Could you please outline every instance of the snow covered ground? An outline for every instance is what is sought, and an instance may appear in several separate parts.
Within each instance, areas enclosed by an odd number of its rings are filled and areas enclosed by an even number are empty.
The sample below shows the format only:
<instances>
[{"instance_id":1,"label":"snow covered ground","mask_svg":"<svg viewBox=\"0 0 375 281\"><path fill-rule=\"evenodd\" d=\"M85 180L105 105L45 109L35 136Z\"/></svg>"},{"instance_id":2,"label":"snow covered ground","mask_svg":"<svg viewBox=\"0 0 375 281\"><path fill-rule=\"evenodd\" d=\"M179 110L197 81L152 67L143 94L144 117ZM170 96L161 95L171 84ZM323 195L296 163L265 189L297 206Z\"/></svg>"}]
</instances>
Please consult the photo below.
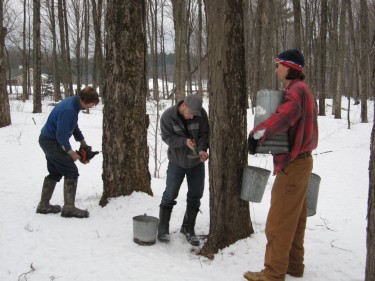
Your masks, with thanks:
<instances>
[{"instance_id":1,"label":"snow covered ground","mask_svg":"<svg viewBox=\"0 0 375 281\"><path fill-rule=\"evenodd\" d=\"M133 216L145 214L158 217L158 208L165 185L165 172L167 163L165 156L166 145L162 145L162 164L160 170L160 178L153 178L151 182L154 198L142 193L134 193L130 196L112 199L105 209L97 205L102 193L102 154L97 155L88 165L79 164L80 175L76 202L78 207L90 210L89 219L65 219L58 214L42 215L34 213L40 198L42 181L47 172L45 158L38 144L39 133L53 107L47 102L43 102L43 114L32 114L32 102L10 101L12 125L0 129L0 150L3 158L0 164L0 281L26 280L31 281L53 280L82 281L109 280L114 281L132 280L167 281L213 281L244 280L242 275L245 271L262 269L266 241L264 231L269 204L273 175L270 179L261 203L250 203L250 212L255 232L251 237L242 240L220 251L212 261L195 254L196 249L188 243L179 231L185 209L186 183L182 186L177 206L173 210L171 222L171 241L168 245L158 242L151 246L142 246L133 242ZM305 274L303 278L286 277L286 281L299 280L318 281L363 280L366 260L366 229L367 201L369 182L368 171L370 151L369 147L373 116L372 102L369 106L369 124L360 124L360 106L351 105L351 130L347 129L346 111L343 109L343 120L335 120L327 110L327 117L319 117L320 138L318 147L314 154L314 172L321 177L317 215L308 218L305 242ZM79 123L87 141L95 150L101 150L102 134L102 104L91 110L91 114L80 114ZM197 234L207 234L209 230L209 197L207 176L206 187L201 209L203 213L198 215L196 230ZM272 156L258 155L249 157L249 164L272 170ZM57 186L52 200L53 204L63 204L62 181ZM252 128L254 116L248 111L248 129ZM150 155L150 171L153 176L154 162ZM153 145L152 126L149 135L149 143ZM347 102L344 98L342 106L346 107ZM73 147L78 148L72 137ZM207 99L204 105L208 109Z\"/></svg>"}]
</instances>

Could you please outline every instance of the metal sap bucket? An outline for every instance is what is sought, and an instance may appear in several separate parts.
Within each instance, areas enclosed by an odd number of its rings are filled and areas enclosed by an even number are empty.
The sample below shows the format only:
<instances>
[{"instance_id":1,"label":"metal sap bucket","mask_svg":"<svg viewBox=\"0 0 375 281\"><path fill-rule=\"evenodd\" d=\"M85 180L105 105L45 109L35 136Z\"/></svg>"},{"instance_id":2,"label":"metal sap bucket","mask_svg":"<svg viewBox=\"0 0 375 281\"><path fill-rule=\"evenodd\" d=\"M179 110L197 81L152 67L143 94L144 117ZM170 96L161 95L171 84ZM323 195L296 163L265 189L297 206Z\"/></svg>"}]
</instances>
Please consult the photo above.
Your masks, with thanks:
<instances>
[{"instance_id":1,"label":"metal sap bucket","mask_svg":"<svg viewBox=\"0 0 375 281\"><path fill-rule=\"evenodd\" d=\"M284 92L277 90L261 90L257 92L255 115L254 120L254 127L269 118L271 114L275 113L277 106L284 102ZM272 153L270 154L289 153L289 145L287 131L285 133L267 138L262 145L258 145L256 149L256 153L267 154Z\"/></svg>"},{"instance_id":2,"label":"metal sap bucket","mask_svg":"<svg viewBox=\"0 0 375 281\"><path fill-rule=\"evenodd\" d=\"M144 214L145 215L141 215L133 217L133 239L135 243L142 245L151 245L155 244L158 226L159 220L158 218Z\"/></svg>"},{"instance_id":3,"label":"metal sap bucket","mask_svg":"<svg viewBox=\"0 0 375 281\"><path fill-rule=\"evenodd\" d=\"M319 189L321 178L318 174L311 173L310 179L307 191L306 199L307 207L307 217L312 216L316 214L317 204L318 199Z\"/></svg>"},{"instance_id":4,"label":"metal sap bucket","mask_svg":"<svg viewBox=\"0 0 375 281\"><path fill-rule=\"evenodd\" d=\"M245 166L243 170L242 183L240 198L243 200L257 203L261 202L264 193L271 171L262 168L251 166Z\"/></svg>"}]
</instances>

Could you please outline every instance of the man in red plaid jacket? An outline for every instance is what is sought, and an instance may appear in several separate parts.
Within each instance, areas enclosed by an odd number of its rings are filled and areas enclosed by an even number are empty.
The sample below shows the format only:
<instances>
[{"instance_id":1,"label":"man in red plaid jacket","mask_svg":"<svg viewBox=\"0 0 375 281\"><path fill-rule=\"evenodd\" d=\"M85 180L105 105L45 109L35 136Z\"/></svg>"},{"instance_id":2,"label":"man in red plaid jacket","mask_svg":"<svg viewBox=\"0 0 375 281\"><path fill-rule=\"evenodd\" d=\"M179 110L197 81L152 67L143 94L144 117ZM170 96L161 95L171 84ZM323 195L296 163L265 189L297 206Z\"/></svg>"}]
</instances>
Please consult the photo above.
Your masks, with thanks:
<instances>
[{"instance_id":1,"label":"man in red plaid jacket","mask_svg":"<svg viewBox=\"0 0 375 281\"><path fill-rule=\"evenodd\" d=\"M276 73L280 82L285 86L285 92L284 101L269 118L255 127L249 134L249 139L258 140L258 145L262 145L266 138L287 132L289 139L289 152L273 155L275 180L273 186L271 196L271 204L268 215L265 229L267 242L264 265L264 269L259 272L246 272L243 277L250 281L274 281L285 280L286 274L296 277L302 277L304 272L304 239L307 213L306 196L308 185L313 166L313 161L311 153L318 145L318 125L317 121L318 111L317 103L312 93L304 81L305 77L303 72L304 57L297 49L290 49L279 54L275 61Z\"/></svg>"}]
</instances>

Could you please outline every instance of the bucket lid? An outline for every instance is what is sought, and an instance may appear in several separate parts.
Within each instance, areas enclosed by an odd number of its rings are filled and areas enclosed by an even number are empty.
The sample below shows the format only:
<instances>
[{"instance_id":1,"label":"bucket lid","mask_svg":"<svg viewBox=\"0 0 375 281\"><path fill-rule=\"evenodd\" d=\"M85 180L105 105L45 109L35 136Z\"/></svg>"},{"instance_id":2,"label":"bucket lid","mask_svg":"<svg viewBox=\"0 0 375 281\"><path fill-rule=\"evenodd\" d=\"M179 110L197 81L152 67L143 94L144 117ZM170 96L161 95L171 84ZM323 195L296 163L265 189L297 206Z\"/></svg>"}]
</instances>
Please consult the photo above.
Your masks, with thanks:
<instances>
[{"instance_id":1,"label":"bucket lid","mask_svg":"<svg viewBox=\"0 0 375 281\"><path fill-rule=\"evenodd\" d=\"M138 222L158 222L159 220L158 218L151 216L147 216L147 214L143 214L145 215L140 215L133 217L133 221L134 220Z\"/></svg>"}]
</instances>

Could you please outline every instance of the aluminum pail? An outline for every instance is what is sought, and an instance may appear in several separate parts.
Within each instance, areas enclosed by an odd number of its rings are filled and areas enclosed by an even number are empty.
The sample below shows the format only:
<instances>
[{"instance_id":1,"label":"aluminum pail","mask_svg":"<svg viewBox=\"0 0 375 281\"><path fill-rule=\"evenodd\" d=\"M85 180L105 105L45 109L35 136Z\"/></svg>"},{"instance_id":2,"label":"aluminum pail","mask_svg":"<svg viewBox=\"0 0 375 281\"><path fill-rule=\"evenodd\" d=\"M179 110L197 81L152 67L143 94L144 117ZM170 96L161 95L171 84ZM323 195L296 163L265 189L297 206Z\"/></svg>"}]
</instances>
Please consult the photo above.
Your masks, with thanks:
<instances>
[{"instance_id":1,"label":"aluminum pail","mask_svg":"<svg viewBox=\"0 0 375 281\"><path fill-rule=\"evenodd\" d=\"M306 199L307 207L307 217L312 216L316 214L319 189L321 178L318 174L311 173L310 179L307 191Z\"/></svg>"},{"instance_id":2,"label":"aluminum pail","mask_svg":"<svg viewBox=\"0 0 375 281\"><path fill-rule=\"evenodd\" d=\"M144 214L145 215L141 215L133 217L133 239L135 243L142 245L151 245L155 244L158 226L159 220L158 218Z\"/></svg>"},{"instance_id":3,"label":"aluminum pail","mask_svg":"<svg viewBox=\"0 0 375 281\"><path fill-rule=\"evenodd\" d=\"M271 171L262 168L251 166L245 166L243 170L242 184L240 198L243 200L257 203L261 202L264 193Z\"/></svg>"}]
</instances>

